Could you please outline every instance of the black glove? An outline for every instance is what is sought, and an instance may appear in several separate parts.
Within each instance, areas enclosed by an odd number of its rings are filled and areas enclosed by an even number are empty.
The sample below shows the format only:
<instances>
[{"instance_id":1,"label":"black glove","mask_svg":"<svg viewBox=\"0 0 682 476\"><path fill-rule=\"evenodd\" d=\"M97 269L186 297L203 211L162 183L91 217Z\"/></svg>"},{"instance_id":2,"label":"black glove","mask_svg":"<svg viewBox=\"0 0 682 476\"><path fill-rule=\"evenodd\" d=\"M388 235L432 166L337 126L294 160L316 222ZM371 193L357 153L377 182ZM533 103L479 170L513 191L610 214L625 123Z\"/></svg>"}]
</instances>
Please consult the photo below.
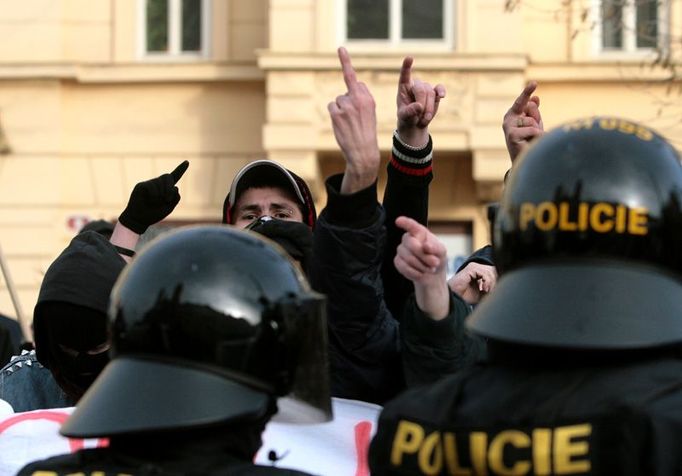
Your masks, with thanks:
<instances>
[{"instance_id":1,"label":"black glove","mask_svg":"<svg viewBox=\"0 0 682 476\"><path fill-rule=\"evenodd\" d=\"M246 229L256 232L274 241L278 244L295 260L299 262L305 274L307 275L312 255L312 231L310 227L304 223L273 219L269 217L261 217L247 226Z\"/></svg>"},{"instance_id":2,"label":"black glove","mask_svg":"<svg viewBox=\"0 0 682 476\"><path fill-rule=\"evenodd\" d=\"M188 168L189 162L185 160L169 174L164 174L156 178L136 184L130 196L127 206L119 217L119 221L126 227L138 234L142 234L150 226L166 218L174 209L181 199L178 189L175 185Z\"/></svg>"}]
</instances>

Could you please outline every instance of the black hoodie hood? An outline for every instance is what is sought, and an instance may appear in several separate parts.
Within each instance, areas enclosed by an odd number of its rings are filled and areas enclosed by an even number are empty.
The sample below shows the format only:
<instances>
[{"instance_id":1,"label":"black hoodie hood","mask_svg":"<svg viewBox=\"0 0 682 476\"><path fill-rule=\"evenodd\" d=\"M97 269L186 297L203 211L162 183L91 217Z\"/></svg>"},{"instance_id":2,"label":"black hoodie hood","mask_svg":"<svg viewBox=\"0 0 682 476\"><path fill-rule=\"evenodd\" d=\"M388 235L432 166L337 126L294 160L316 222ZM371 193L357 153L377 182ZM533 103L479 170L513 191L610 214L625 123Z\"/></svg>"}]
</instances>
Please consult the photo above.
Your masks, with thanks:
<instances>
[{"instance_id":1,"label":"black hoodie hood","mask_svg":"<svg viewBox=\"0 0 682 476\"><path fill-rule=\"evenodd\" d=\"M107 238L93 231L86 231L74 237L68 246L49 267L43 279L34 313L33 326L38 361L46 367L50 368L50 346L47 320L49 316L44 312L49 303L62 303L87 308L91 316L107 315L110 294L116 279L125 265L124 261Z\"/></svg>"}]
</instances>

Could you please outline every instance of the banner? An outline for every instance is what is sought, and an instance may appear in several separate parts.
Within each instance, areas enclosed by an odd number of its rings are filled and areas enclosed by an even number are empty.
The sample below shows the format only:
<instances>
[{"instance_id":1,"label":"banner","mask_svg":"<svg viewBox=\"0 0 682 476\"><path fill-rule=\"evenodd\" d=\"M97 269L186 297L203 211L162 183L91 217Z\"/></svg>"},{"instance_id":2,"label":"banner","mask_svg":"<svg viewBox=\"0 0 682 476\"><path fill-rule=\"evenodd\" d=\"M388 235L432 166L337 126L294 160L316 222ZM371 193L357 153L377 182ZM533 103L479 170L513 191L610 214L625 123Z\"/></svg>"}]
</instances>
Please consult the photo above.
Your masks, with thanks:
<instances>
[{"instance_id":1,"label":"banner","mask_svg":"<svg viewBox=\"0 0 682 476\"><path fill-rule=\"evenodd\" d=\"M297 425L271 422L267 426L263 436L263 445L256 457L256 463L294 469L321 475L338 476L368 476L367 455L370 440L375 431L376 423L381 407L364 402L333 398L334 421L312 425ZM69 439L59 435L58 430L75 408L40 410L6 415L6 407L0 405L0 476L14 476L18 470L29 462L75 451L80 449L106 446L107 439Z\"/></svg>"}]
</instances>

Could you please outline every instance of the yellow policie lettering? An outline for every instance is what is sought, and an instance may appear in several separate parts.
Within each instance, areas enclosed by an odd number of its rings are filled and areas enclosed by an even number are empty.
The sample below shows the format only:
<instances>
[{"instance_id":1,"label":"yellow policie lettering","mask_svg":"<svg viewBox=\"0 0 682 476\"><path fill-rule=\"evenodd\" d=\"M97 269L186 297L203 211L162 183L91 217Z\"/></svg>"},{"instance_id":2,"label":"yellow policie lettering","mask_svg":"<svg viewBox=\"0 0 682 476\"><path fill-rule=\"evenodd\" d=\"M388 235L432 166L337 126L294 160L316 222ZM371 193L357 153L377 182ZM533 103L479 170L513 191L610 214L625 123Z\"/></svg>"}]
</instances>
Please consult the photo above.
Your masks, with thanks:
<instances>
[{"instance_id":1,"label":"yellow policie lettering","mask_svg":"<svg viewBox=\"0 0 682 476\"><path fill-rule=\"evenodd\" d=\"M652 131L640 125L622 119L612 118L588 118L568 123L561 128L566 132L584 129L590 129L596 126L604 130L616 130L622 133L630 135L635 135L640 139L646 141L650 141L655 137Z\"/></svg>"},{"instance_id":2,"label":"yellow policie lettering","mask_svg":"<svg viewBox=\"0 0 682 476\"><path fill-rule=\"evenodd\" d=\"M566 132L573 130L590 129L593 125L596 119L592 118L585 118L587 119L582 119L563 125L562 129Z\"/></svg>"},{"instance_id":3,"label":"yellow policie lettering","mask_svg":"<svg viewBox=\"0 0 682 476\"><path fill-rule=\"evenodd\" d=\"M534 223L535 227L542 231L548 231L557 230L566 232L591 230L598 233L605 233L614 232L619 234L644 235L648 234L648 209L643 207L630 208L622 204L614 205L604 202L592 203L580 202L577 206L568 202L561 202L557 204L553 202L542 202L538 204L523 202L519 210L519 227L521 231L527 230L530 224Z\"/></svg>"},{"instance_id":4,"label":"yellow policie lettering","mask_svg":"<svg viewBox=\"0 0 682 476\"><path fill-rule=\"evenodd\" d=\"M612 118L604 118L599 121L599 128L606 130L617 130L625 134L636 135L640 140L649 141L653 139L653 133L644 127L634 123L620 119Z\"/></svg>"},{"instance_id":5,"label":"yellow policie lettering","mask_svg":"<svg viewBox=\"0 0 682 476\"><path fill-rule=\"evenodd\" d=\"M427 475L447 474L452 476L523 475L533 474L541 476L580 474L591 471L589 438L592 432L591 424L581 424L552 428L536 428L529 433L522 430L510 429L491 434L481 431L464 432L460 433L434 431L427 434L422 425L401 419L394 438L391 454L391 466L398 467L416 465L421 473ZM461 456L467 454L470 464L463 464Z\"/></svg>"}]
</instances>

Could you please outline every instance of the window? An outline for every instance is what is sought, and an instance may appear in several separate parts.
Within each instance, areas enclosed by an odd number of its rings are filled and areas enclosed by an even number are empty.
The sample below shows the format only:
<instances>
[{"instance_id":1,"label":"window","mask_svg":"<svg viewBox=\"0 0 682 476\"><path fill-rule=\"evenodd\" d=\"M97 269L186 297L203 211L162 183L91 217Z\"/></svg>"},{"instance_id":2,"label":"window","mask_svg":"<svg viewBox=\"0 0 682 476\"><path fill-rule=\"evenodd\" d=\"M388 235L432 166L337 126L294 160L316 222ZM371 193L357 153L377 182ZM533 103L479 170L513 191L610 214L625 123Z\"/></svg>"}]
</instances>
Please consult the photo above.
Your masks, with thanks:
<instances>
[{"instance_id":1,"label":"window","mask_svg":"<svg viewBox=\"0 0 682 476\"><path fill-rule=\"evenodd\" d=\"M613 51L630 53L643 50L647 51L668 46L663 42L665 24L663 20L667 17L667 1L655 0L598 0L595 5L595 12L598 19L596 31L598 45L600 46L600 51L607 52Z\"/></svg>"},{"instance_id":2,"label":"window","mask_svg":"<svg viewBox=\"0 0 682 476\"><path fill-rule=\"evenodd\" d=\"M453 20L452 6L453 0L340 0L341 15L338 15L342 22L340 30L343 41L357 43L373 43L401 45L408 43L414 43L440 45L450 45L452 41L452 28Z\"/></svg>"},{"instance_id":3,"label":"window","mask_svg":"<svg viewBox=\"0 0 682 476\"><path fill-rule=\"evenodd\" d=\"M429 228L445 246L447 250L447 275L448 279L452 276L463 262L471 255L473 243L472 237L473 231L473 227L471 222L457 221L429 221Z\"/></svg>"},{"instance_id":4,"label":"window","mask_svg":"<svg viewBox=\"0 0 682 476\"><path fill-rule=\"evenodd\" d=\"M139 0L143 11L141 15L143 37L142 56L149 58L158 57L175 57L180 58L184 57L193 58L205 56L207 52L208 0Z\"/></svg>"}]
</instances>

